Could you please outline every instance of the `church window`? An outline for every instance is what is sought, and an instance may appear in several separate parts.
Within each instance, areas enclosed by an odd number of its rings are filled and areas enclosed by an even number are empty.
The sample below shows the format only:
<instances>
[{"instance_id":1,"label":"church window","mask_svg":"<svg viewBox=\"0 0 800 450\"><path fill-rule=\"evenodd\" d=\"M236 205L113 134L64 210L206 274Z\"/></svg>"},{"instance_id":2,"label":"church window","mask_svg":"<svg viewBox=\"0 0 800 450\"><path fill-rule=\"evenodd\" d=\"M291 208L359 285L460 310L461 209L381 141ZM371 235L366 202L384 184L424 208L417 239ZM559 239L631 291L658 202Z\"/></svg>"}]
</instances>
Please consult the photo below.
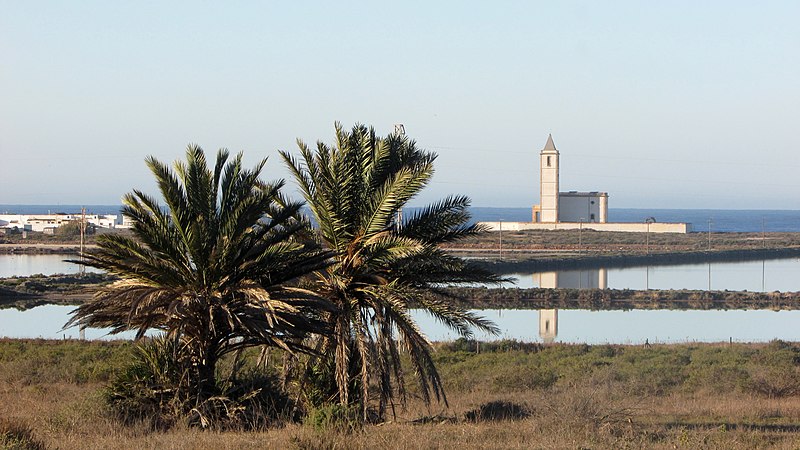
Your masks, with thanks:
<instances>
[{"instance_id":1,"label":"church window","mask_svg":"<svg viewBox=\"0 0 800 450\"><path fill-rule=\"evenodd\" d=\"M547 167L550 167L551 165L551 156L547 156L546 163Z\"/></svg>"}]
</instances>

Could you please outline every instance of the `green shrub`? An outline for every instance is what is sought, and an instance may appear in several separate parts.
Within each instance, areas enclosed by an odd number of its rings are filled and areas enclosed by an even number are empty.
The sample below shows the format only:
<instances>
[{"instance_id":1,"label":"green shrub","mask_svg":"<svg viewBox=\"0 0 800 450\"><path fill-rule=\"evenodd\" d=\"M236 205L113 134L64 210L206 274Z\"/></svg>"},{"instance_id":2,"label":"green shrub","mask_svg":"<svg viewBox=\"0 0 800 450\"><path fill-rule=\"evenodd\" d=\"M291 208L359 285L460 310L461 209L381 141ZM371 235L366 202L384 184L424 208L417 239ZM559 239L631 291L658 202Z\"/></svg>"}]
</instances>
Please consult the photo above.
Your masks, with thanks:
<instances>
[{"instance_id":1,"label":"green shrub","mask_svg":"<svg viewBox=\"0 0 800 450\"><path fill-rule=\"evenodd\" d=\"M146 341L137 348L134 361L111 382L105 392L106 401L113 416L125 424L144 422L154 429L167 429L179 423L205 428L224 429L262 429L287 420L294 420L294 408L274 375L257 368L243 369L244 365L238 361L232 361L230 375L227 379L217 376L219 381L212 396L203 399L195 394L194 386L189 385L190 362L181 358L178 348L179 343L162 335Z\"/></svg>"},{"instance_id":2,"label":"green shrub","mask_svg":"<svg viewBox=\"0 0 800 450\"><path fill-rule=\"evenodd\" d=\"M130 343L70 340L63 341L33 340L18 340L6 339L0 341L0 380L25 384L52 383L62 382L79 383L106 382L125 365L130 358L133 347Z\"/></svg>"},{"instance_id":3,"label":"green shrub","mask_svg":"<svg viewBox=\"0 0 800 450\"><path fill-rule=\"evenodd\" d=\"M549 388L555 384L558 380L558 375L553 369L536 365L525 365L516 367L509 371L504 371L497 376L494 381L495 386L499 388L510 390L544 389Z\"/></svg>"},{"instance_id":4,"label":"green shrub","mask_svg":"<svg viewBox=\"0 0 800 450\"><path fill-rule=\"evenodd\" d=\"M785 397L800 394L800 375L795 367L790 367L780 368L778 367L751 367L749 370L749 381L746 385L746 389L752 392L772 398L777 397Z\"/></svg>"},{"instance_id":5,"label":"green shrub","mask_svg":"<svg viewBox=\"0 0 800 450\"><path fill-rule=\"evenodd\" d=\"M144 421L154 429L168 429L189 409L189 397L184 382L186 369L178 359L174 340L165 338L163 335L144 342L137 346L133 362L117 375L105 390L105 396L113 416L127 425Z\"/></svg>"},{"instance_id":6,"label":"green shrub","mask_svg":"<svg viewBox=\"0 0 800 450\"><path fill-rule=\"evenodd\" d=\"M691 362L691 350L687 347L679 347L675 348L659 348L637 349L630 348L620 357L615 359L613 368L618 374L621 380L627 382L631 392L643 395L666 395L675 388L682 386L687 379L686 368Z\"/></svg>"},{"instance_id":7,"label":"green shrub","mask_svg":"<svg viewBox=\"0 0 800 450\"><path fill-rule=\"evenodd\" d=\"M472 422L499 421L520 420L528 417L532 414L525 406L506 401L493 401L483 404L474 410L468 411L465 415L466 420Z\"/></svg>"},{"instance_id":8,"label":"green shrub","mask_svg":"<svg viewBox=\"0 0 800 450\"><path fill-rule=\"evenodd\" d=\"M358 405L345 406L337 404L330 404L312 409L306 417L304 423L318 431L327 431L350 432L360 429L363 425L360 415L360 409Z\"/></svg>"},{"instance_id":9,"label":"green shrub","mask_svg":"<svg viewBox=\"0 0 800 450\"><path fill-rule=\"evenodd\" d=\"M746 390L769 397L782 397L800 394L800 368L798 364L800 360L800 348L793 344L778 340L774 340L754 355L747 366L747 371L749 378L745 386Z\"/></svg>"},{"instance_id":10,"label":"green shrub","mask_svg":"<svg viewBox=\"0 0 800 450\"><path fill-rule=\"evenodd\" d=\"M748 383L749 377L747 366L754 352L751 348L741 346L733 347L728 346L724 347L720 346L713 347L707 346L701 346L693 349L690 364L686 367L687 375L685 389L703 389L716 393L730 392L742 389Z\"/></svg>"}]
</instances>

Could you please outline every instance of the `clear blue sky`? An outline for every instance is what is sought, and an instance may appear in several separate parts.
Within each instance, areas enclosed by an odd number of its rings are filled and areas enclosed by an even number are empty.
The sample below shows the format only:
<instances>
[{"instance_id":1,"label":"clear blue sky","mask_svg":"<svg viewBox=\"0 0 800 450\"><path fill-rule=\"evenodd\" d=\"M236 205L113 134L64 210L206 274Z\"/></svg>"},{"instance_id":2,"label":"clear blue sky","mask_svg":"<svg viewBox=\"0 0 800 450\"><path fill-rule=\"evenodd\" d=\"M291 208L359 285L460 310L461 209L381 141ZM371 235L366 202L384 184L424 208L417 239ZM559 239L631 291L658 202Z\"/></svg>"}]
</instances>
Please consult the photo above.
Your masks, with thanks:
<instances>
[{"instance_id":1,"label":"clear blue sky","mask_svg":"<svg viewBox=\"0 0 800 450\"><path fill-rule=\"evenodd\" d=\"M212 153L221 146L244 151L248 164L269 155L267 178L287 177L276 150L296 150L295 139L332 141L334 121L367 123L386 134L399 122L422 147L438 152L437 176L417 203L429 202L451 193L468 194L476 206L528 206L538 202L537 155L551 132L561 153L561 190L600 190L610 192L610 207L733 208L800 209L800 2L788 1L443 2L116 2L100 1L26 2L0 0L0 204L115 204L130 189L156 190L142 160L151 154L167 162L182 157L186 144L196 142Z\"/></svg>"}]
</instances>

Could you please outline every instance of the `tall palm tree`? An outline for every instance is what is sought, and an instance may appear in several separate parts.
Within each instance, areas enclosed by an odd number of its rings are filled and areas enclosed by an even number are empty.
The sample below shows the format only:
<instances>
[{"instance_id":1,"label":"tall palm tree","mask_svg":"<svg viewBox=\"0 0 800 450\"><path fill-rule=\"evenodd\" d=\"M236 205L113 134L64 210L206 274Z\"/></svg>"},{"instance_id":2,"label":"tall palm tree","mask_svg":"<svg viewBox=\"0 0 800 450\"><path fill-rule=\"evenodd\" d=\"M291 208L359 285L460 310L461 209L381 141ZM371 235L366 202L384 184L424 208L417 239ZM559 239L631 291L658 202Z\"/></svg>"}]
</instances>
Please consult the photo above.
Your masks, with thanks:
<instances>
[{"instance_id":1,"label":"tall palm tree","mask_svg":"<svg viewBox=\"0 0 800 450\"><path fill-rule=\"evenodd\" d=\"M442 286L461 283L499 283L504 279L441 250L438 246L484 231L481 227L469 224L468 197L452 196L400 218L404 206L425 187L432 177L435 155L417 148L414 142L399 134L378 138L373 129L358 124L348 133L337 122L335 147L319 142L315 152L299 140L300 160L285 152L280 152L293 174L319 228L318 233L323 245L335 253L335 263L318 273L315 290L334 304L338 310L322 314L333 329L333 334L318 338L317 347L321 355L329 355L327 360L318 360L313 368L317 381L324 378L327 366L331 386L329 400L346 405L359 405L365 419L370 405L371 388L377 386L378 418L385 417L386 408L398 397L403 404L406 396L401 353L408 353L425 402L430 403L433 397L446 402L441 380L434 363L431 344L412 318L412 308L425 311L463 336L470 337L473 327L495 333L498 329L490 322L449 302Z\"/></svg>"},{"instance_id":2,"label":"tall palm tree","mask_svg":"<svg viewBox=\"0 0 800 450\"><path fill-rule=\"evenodd\" d=\"M297 218L301 203L287 201L279 194L284 181L267 183L258 179L266 159L250 170L243 168L241 153L229 160L229 151L218 151L214 167L209 168L203 150L197 146L188 146L185 162L174 162L174 171L151 156L146 159L166 204L164 209L155 198L136 190L124 196L122 214L131 220L133 237L111 234L98 236L97 249L87 253L81 264L98 268L117 276L119 280L99 292L93 299L77 308L67 326L111 328L111 334L134 329L138 340L149 330L161 330L178 342L181 354L189 363L189 391L200 403L214 394L216 364L224 354L252 346L277 346L291 351L304 349L299 342L306 333L324 331L324 323L313 319L309 311L317 311L327 305L309 292L286 284L298 277L323 267L328 256L316 246L300 239L308 225Z\"/></svg>"}]
</instances>

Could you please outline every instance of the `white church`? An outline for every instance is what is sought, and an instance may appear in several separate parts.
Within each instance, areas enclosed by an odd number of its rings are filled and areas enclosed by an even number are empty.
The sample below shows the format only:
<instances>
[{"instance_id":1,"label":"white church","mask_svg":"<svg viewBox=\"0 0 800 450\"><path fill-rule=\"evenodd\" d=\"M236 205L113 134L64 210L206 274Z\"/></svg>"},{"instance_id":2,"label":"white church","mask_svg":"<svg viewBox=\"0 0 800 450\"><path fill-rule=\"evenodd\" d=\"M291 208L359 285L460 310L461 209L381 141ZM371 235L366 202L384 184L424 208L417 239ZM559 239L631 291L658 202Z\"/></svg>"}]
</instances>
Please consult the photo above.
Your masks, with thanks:
<instances>
[{"instance_id":1,"label":"white church","mask_svg":"<svg viewBox=\"0 0 800 450\"><path fill-rule=\"evenodd\" d=\"M592 229L598 231L671 233L687 233L691 231L691 224L685 223L608 222L608 193L599 191L584 192L572 191L560 191L560 154L554 143L552 135L549 135L544 147L540 152L539 159L540 189L540 203L532 207L532 222L481 222L492 231L548 230Z\"/></svg>"},{"instance_id":2,"label":"white church","mask_svg":"<svg viewBox=\"0 0 800 450\"><path fill-rule=\"evenodd\" d=\"M546 143L540 154L540 204L533 206L533 222L542 223L574 222L607 223L608 211L608 194L604 192L579 192L575 191L559 192L560 185L559 176L559 153L554 143L551 135L549 135Z\"/></svg>"}]
</instances>

